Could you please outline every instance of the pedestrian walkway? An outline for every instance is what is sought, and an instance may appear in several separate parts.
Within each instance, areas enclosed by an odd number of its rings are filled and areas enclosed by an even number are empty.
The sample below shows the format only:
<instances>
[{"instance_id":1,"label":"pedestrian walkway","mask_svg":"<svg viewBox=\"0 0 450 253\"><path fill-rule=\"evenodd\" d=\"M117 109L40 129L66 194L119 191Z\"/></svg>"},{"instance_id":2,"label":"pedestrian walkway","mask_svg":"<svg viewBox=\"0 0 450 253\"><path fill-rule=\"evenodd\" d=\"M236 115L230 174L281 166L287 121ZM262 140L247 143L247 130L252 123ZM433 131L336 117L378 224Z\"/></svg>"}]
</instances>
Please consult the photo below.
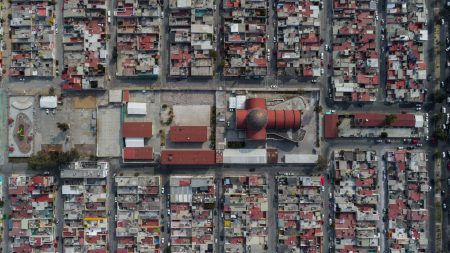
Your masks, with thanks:
<instances>
[{"instance_id":1,"label":"pedestrian walkway","mask_svg":"<svg viewBox=\"0 0 450 253\"><path fill-rule=\"evenodd\" d=\"M7 142L7 127L0 127L0 165L4 165L6 162ZM2 126L7 126L7 99L6 94L3 89L0 89L0 121Z\"/></svg>"}]
</instances>

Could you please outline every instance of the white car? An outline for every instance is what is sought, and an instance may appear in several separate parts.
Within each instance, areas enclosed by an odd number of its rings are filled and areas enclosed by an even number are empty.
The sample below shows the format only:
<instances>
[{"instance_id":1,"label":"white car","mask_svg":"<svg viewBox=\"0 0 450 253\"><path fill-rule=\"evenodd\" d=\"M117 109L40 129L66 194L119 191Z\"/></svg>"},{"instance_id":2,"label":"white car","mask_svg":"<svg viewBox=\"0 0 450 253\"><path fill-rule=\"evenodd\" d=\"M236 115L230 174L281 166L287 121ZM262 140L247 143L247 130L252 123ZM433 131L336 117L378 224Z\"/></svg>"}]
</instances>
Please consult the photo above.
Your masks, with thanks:
<instances>
[{"instance_id":1,"label":"white car","mask_svg":"<svg viewBox=\"0 0 450 253\"><path fill-rule=\"evenodd\" d=\"M163 237L162 236L161 243L161 244L165 244L164 243L165 238Z\"/></svg>"},{"instance_id":2,"label":"white car","mask_svg":"<svg viewBox=\"0 0 450 253\"><path fill-rule=\"evenodd\" d=\"M329 47L327 43L325 46L325 50L328 51L329 49Z\"/></svg>"},{"instance_id":3,"label":"white car","mask_svg":"<svg viewBox=\"0 0 450 253\"><path fill-rule=\"evenodd\" d=\"M324 54L323 51L320 55L321 60L325 59L324 58Z\"/></svg>"}]
</instances>

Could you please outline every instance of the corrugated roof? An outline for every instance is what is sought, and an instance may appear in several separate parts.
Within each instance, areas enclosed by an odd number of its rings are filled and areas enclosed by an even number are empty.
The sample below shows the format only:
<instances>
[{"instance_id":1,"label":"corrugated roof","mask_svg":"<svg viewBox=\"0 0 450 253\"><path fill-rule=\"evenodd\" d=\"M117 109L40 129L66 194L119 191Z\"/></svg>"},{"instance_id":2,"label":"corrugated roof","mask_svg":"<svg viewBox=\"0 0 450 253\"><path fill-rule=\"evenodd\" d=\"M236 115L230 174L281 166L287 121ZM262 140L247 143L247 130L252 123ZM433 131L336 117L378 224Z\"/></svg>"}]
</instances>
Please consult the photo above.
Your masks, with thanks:
<instances>
[{"instance_id":1,"label":"corrugated roof","mask_svg":"<svg viewBox=\"0 0 450 253\"><path fill-rule=\"evenodd\" d=\"M137 137L150 138L152 135L152 123L150 122L124 122L122 126L122 134L123 138L132 137Z\"/></svg>"},{"instance_id":2,"label":"corrugated roof","mask_svg":"<svg viewBox=\"0 0 450 253\"><path fill-rule=\"evenodd\" d=\"M208 140L207 131L207 127L205 126L172 126L171 128L170 126L169 138L171 142L205 142Z\"/></svg>"},{"instance_id":3,"label":"corrugated roof","mask_svg":"<svg viewBox=\"0 0 450 253\"><path fill-rule=\"evenodd\" d=\"M172 165L210 165L215 164L215 158L216 154L214 150L163 150L161 153L161 164Z\"/></svg>"},{"instance_id":4,"label":"corrugated roof","mask_svg":"<svg viewBox=\"0 0 450 253\"><path fill-rule=\"evenodd\" d=\"M227 149L223 150L223 163L236 164L266 164L267 162L267 150L265 149Z\"/></svg>"},{"instance_id":5,"label":"corrugated roof","mask_svg":"<svg viewBox=\"0 0 450 253\"><path fill-rule=\"evenodd\" d=\"M316 163L318 159L318 155L312 154L285 154L285 163L302 164L312 164Z\"/></svg>"},{"instance_id":6,"label":"corrugated roof","mask_svg":"<svg viewBox=\"0 0 450 253\"><path fill-rule=\"evenodd\" d=\"M324 137L327 138L337 138L338 136L338 129L337 125L338 121L338 115L336 114L326 114L324 117Z\"/></svg>"},{"instance_id":7,"label":"corrugated roof","mask_svg":"<svg viewBox=\"0 0 450 253\"><path fill-rule=\"evenodd\" d=\"M151 147L125 147L123 150L123 156L124 160L153 160L153 148Z\"/></svg>"},{"instance_id":8,"label":"corrugated roof","mask_svg":"<svg viewBox=\"0 0 450 253\"><path fill-rule=\"evenodd\" d=\"M132 115L146 115L147 113L147 105L146 103L128 102L127 107L127 114Z\"/></svg>"}]
</instances>

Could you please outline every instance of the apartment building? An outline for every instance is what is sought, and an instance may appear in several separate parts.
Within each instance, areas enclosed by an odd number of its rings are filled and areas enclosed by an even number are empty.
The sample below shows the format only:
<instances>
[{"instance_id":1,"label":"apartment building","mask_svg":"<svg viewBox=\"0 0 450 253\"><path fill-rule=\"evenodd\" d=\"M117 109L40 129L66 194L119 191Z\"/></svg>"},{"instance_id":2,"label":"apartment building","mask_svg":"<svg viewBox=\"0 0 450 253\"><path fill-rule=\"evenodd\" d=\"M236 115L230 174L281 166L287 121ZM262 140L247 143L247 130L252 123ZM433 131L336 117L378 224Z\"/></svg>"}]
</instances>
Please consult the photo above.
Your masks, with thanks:
<instances>
[{"instance_id":1,"label":"apartment building","mask_svg":"<svg viewBox=\"0 0 450 253\"><path fill-rule=\"evenodd\" d=\"M267 225L268 207L267 192L268 188L267 183L267 177L259 175L241 176L224 177L223 181L224 193L223 199L224 227L224 249L226 253L251 252L268 252L268 236Z\"/></svg>"},{"instance_id":2,"label":"apartment building","mask_svg":"<svg viewBox=\"0 0 450 253\"><path fill-rule=\"evenodd\" d=\"M11 60L8 72L9 76L18 77L53 77L55 73L55 18L55 4L54 0L32 1L13 0L11 3L10 26L11 40Z\"/></svg>"},{"instance_id":3,"label":"apartment building","mask_svg":"<svg viewBox=\"0 0 450 253\"><path fill-rule=\"evenodd\" d=\"M63 181L62 191L62 195L64 203L64 212L63 233L62 235L64 252L77 253L104 253L109 252L108 243L108 219L107 202L108 194L107 185L108 163L104 162L86 162L85 161L72 163L69 168L61 171L61 177Z\"/></svg>"},{"instance_id":4,"label":"apartment building","mask_svg":"<svg viewBox=\"0 0 450 253\"><path fill-rule=\"evenodd\" d=\"M160 31L162 19L161 18L161 8L160 1L154 0L145 2L136 0L132 1L122 0L117 0L117 9L113 12L117 22L117 36L116 40L117 60L117 65L116 76L123 77L133 77L140 76L155 77L159 76L161 67L160 52Z\"/></svg>"}]
</instances>

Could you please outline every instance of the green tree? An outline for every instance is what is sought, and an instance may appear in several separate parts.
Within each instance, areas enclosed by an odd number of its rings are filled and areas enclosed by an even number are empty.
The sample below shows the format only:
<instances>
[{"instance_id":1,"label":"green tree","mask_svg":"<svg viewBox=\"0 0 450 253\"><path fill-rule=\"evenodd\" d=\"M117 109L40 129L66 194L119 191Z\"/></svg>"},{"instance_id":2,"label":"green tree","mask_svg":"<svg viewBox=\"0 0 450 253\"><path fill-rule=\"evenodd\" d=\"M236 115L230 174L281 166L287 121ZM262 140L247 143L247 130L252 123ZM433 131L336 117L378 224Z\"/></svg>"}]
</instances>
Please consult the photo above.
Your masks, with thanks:
<instances>
[{"instance_id":1,"label":"green tree","mask_svg":"<svg viewBox=\"0 0 450 253\"><path fill-rule=\"evenodd\" d=\"M315 168L319 170L325 170L327 168L328 164L328 162L326 158L321 155L320 156L319 154L318 159L316 163Z\"/></svg>"},{"instance_id":2,"label":"green tree","mask_svg":"<svg viewBox=\"0 0 450 253\"><path fill-rule=\"evenodd\" d=\"M317 104L314 109L315 112L317 113L321 113L323 109L321 105Z\"/></svg>"},{"instance_id":3,"label":"green tree","mask_svg":"<svg viewBox=\"0 0 450 253\"><path fill-rule=\"evenodd\" d=\"M31 156L28 160L28 168L38 170L49 169L57 169L60 165L72 162L73 161L79 159L79 154L77 150L73 149L66 152L46 152L40 151L36 154Z\"/></svg>"},{"instance_id":4,"label":"green tree","mask_svg":"<svg viewBox=\"0 0 450 253\"><path fill-rule=\"evenodd\" d=\"M42 151L40 151L36 154L31 156L28 160L28 168L33 169L39 170L46 169L52 169L56 167L57 165L56 161L52 160L49 154Z\"/></svg>"},{"instance_id":5,"label":"green tree","mask_svg":"<svg viewBox=\"0 0 450 253\"><path fill-rule=\"evenodd\" d=\"M54 87L50 87L49 90L49 94L50 96L54 96L55 94L55 88Z\"/></svg>"},{"instance_id":6,"label":"green tree","mask_svg":"<svg viewBox=\"0 0 450 253\"><path fill-rule=\"evenodd\" d=\"M213 58L214 60L217 59L217 52L214 50L210 50L209 53L212 59Z\"/></svg>"},{"instance_id":7,"label":"green tree","mask_svg":"<svg viewBox=\"0 0 450 253\"><path fill-rule=\"evenodd\" d=\"M439 152L435 152L434 155L435 158L437 159L441 158L441 153Z\"/></svg>"},{"instance_id":8,"label":"green tree","mask_svg":"<svg viewBox=\"0 0 450 253\"><path fill-rule=\"evenodd\" d=\"M388 114L390 115L386 115L385 120L385 124L389 126L397 119L397 116L394 114Z\"/></svg>"},{"instance_id":9,"label":"green tree","mask_svg":"<svg viewBox=\"0 0 450 253\"><path fill-rule=\"evenodd\" d=\"M380 134L380 138L388 138L388 133L387 132L383 132Z\"/></svg>"},{"instance_id":10,"label":"green tree","mask_svg":"<svg viewBox=\"0 0 450 253\"><path fill-rule=\"evenodd\" d=\"M438 123L443 120L444 116L445 115L441 112L440 112L436 114L435 115L434 117L435 123Z\"/></svg>"},{"instance_id":11,"label":"green tree","mask_svg":"<svg viewBox=\"0 0 450 253\"><path fill-rule=\"evenodd\" d=\"M436 90L435 97L435 101L438 103L443 103L445 101L446 97L447 97L445 93L440 90L438 90L437 92Z\"/></svg>"},{"instance_id":12,"label":"green tree","mask_svg":"<svg viewBox=\"0 0 450 253\"><path fill-rule=\"evenodd\" d=\"M69 125L66 123L57 122L57 126L61 131L65 132L69 129Z\"/></svg>"},{"instance_id":13,"label":"green tree","mask_svg":"<svg viewBox=\"0 0 450 253\"><path fill-rule=\"evenodd\" d=\"M448 136L446 132L442 129L441 128L437 128L434 133L435 137L439 140L445 141L446 139L447 141Z\"/></svg>"},{"instance_id":14,"label":"green tree","mask_svg":"<svg viewBox=\"0 0 450 253\"><path fill-rule=\"evenodd\" d=\"M225 61L223 60L218 63L218 68L223 68L225 65Z\"/></svg>"}]
</instances>

